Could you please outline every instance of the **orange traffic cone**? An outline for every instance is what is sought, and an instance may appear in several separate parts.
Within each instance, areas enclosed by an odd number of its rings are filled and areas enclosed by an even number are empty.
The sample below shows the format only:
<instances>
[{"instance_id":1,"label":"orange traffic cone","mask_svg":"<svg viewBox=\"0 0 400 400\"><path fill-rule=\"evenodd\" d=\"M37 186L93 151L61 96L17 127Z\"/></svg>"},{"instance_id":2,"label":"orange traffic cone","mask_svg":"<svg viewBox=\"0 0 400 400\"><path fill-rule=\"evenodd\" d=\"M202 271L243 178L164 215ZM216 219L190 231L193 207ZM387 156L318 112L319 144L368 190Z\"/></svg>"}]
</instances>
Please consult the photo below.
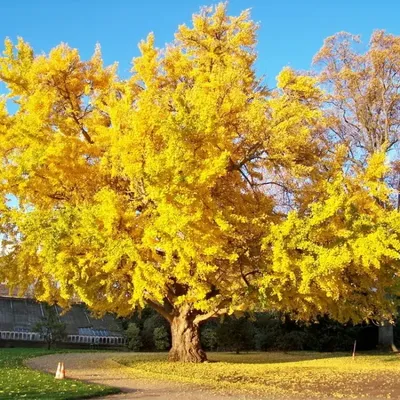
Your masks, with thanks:
<instances>
[{"instance_id":1,"label":"orange traffic cone","mask_svg":"<svg viewBox=\"0 0 400 400\"><path fill-rule=\"evenodd\" d=\"M60 377L59 379L65 379L66 374L65 373L65 369L64 362L61 362Z\"/></svg>"},{"instance_id":2,"label":"orange traffic cone","mask_svg":"<svg viewBox=\"0 0 400 400\"><path fill-rule=\"evenodd\" d=\"M55 379L61 379L61 364L59 361L55 377Z\"/></svg>"}]
</instances>

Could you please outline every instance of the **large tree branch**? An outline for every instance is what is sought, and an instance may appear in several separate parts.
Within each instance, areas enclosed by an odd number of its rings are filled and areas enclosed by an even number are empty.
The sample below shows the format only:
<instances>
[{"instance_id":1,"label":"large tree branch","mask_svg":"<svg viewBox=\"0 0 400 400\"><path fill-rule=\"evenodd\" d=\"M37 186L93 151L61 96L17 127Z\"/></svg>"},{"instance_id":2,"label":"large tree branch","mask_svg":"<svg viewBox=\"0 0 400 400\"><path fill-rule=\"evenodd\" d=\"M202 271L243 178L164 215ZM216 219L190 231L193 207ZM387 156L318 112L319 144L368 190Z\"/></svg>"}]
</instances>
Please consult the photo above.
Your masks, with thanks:
<instances>
[{"instance_id":1,"label":"large tree branch","mask_svg":"<svg viewBox=\"0 0 400 400\"><path fill-rule=\"evenodd\" d=\"M162 305L154 301L147 299L146 302L148 305L165 318L168 322L172 322L173 318L173 315L167 311L165 307Z\"/></svg>"},{"instance_id":2,"label":"large tree branch","mask_svg":"<svg viewBox=\"0 0 400 400\"><path fill-rule=\"evenodd\" d=\"M261 145L261 143L256 143L247 150L248 154L245 158L240 161L235 163L230 157L229 162L228 171L240 170L245 164L254 160L260 157L265 150L260 149Z\"/></svg>"},{"instance_id":3,"label":"large tree branch","mask_svg":"<svg viewBox=\"0 0 400 400\"><path fill-rule=\"evenodd\" d=\"M218 315L226 314L228 312L228 308L226 306L230 303L231 299L225 299L213 310L207 313L197 315L194 320L194 324L198 324Z\"/></svg>"},{"instance_id":4,"label":"large tree branch","mask_svg":"<svg viewBox=\"0 0 400 400\"><path fill-rule=\"evenodd\" d=\"M67 86L66 77L64 77L64 87L63 91L65 92L65 96L64 97L68 102L71 108L71 114L73 119L80 129L82 134L87 142L90 144L94 144L94 142L81 122L76 113L76 108L74 104L72 99L71 94ZM88 113L86 108L84 112L84 116Z\"/></svg>"}]
</instances>

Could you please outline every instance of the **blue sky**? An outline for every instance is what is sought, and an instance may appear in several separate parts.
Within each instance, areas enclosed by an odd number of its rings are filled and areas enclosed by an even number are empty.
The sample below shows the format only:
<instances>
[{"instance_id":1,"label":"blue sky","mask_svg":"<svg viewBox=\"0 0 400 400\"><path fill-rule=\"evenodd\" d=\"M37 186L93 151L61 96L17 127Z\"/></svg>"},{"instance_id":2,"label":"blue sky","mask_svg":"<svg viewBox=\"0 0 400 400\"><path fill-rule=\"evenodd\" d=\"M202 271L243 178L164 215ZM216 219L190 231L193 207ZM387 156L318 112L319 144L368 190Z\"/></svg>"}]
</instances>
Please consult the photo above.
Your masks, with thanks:
<instances>
[{"instance_id":1,"label":"blue sky","mask_svg":"<svg viewBox=\"0 0 400 400\"><path fill-rule=\"evenodd\" d=\"M178 25L184 23L189 24L192 13L197 12L202 5L209 5L217 3L209 0L65 0L0 0L0 41L7 37L14 39L19 36L30 42L36 52L47 52L53 47L61 42L66 42L70 45L79 49L84 59L90 57L97 42L101 44L106 65L119 60L121 76L127 76L132 58L138 54L137 43L151 31L155 32L157 45L161 46L171 41ZM308 69L313 56L321 46L324 38L339 31L344 30L361 35L366 42L374 29L383 29L395 34L400 34L400 1L392 0L329 0L230 0L228 9L232 15L237 14L243 9L252 8L252 18L260 23L257 70L260 75L266 75L268 85L273 86L275 77L283 66L290 65L297 69Z\"/></svg>"}]
</instances>

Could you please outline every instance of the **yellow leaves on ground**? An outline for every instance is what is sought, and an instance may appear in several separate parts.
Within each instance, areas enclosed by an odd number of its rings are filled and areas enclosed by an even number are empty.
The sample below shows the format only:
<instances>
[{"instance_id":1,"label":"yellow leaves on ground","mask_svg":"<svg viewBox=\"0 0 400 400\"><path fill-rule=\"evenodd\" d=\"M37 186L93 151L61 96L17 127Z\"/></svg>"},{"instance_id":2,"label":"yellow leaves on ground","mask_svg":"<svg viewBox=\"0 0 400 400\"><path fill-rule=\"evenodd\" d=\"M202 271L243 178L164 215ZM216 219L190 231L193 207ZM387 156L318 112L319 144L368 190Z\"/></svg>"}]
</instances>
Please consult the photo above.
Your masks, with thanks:
<instances>
[{"instance_id":1,"label":"yellow leaves on ground","mask_svg":"<svg viewBox=\"0 0 400 400\"><path fill-rule=\"evenodd\" d=\"M220 353L209 353L209 359L213 362L206 364L199 364L167 363L165 356L159 354L149 355L136 355L115 359L124 366L124 371L130 372L132 376L153 379L159 379L210 386L219 390L225 390L245 393L250 396L268 396L281 399L302 398L307 399L340 398L351 399L364 398L372 395L379 398L397 398L400 389L397 377L400 367L398 357L394 355L359 355L353 360L349 354L339 353L334 354L302 352L278 353L268 352L237 355ZM110 363L110 369L116 366Z\"/></svg>"}]
</instances>

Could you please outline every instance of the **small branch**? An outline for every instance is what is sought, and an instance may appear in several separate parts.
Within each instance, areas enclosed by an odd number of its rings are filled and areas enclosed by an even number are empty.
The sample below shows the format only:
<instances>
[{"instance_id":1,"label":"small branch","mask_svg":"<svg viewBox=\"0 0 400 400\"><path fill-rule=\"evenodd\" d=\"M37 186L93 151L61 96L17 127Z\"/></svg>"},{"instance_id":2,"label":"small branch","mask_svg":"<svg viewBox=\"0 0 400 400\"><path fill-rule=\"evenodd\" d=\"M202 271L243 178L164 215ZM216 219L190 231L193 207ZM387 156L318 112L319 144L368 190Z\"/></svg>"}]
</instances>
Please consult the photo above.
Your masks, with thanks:
<instances>
[{"instance_id":1,"label":"small branch","mask_svg":"<svg viewBox=\"0 0 400 400\"><path fill-rule=\"evenodd\" d=\"M257 183L256 186L262 186L271 185L275 185L280 187L284 189L285 191L290 192L289 188L286 186L280 183L272 181L268 181L268 182Z\"/></svg>"},{"instance_id":2,"label":"small branch","mask_svg":"<svg viewBox=\"0 0 400 400\"><path fill-rule=\"evenodd\" d=\"M251 285L247 277L253 275L259 274L261 272L258 270L256 270L245 273L244 274L242 270L240 272L242 278L248 287L251 287Z\"/></svg>"}]
</instances>

